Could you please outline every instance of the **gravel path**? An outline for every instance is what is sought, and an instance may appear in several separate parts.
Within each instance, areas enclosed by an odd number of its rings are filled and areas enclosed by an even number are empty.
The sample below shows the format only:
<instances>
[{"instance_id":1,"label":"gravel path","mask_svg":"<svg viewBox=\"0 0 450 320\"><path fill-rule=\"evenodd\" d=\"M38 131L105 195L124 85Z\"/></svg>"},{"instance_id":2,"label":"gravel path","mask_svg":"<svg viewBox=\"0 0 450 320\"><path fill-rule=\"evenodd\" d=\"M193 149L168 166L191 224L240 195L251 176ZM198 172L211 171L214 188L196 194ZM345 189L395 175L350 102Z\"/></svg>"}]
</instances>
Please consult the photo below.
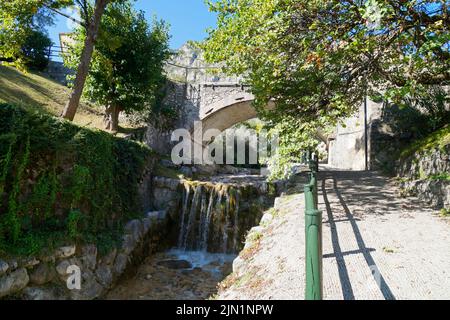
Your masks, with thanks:
<instances>
[{"instance_id":1,"label":"gravel path","mask_svg":"<svg viewBox=\"0 0 450 320\"><path fill-rule=\"evenodd\" d=\"M450 220L437 217L438 212L428 208L414 198L401 198L394 181L376 173L327 171L321 173L319 183L319 206L323 213L323 275L324 299L450 299ZM302 188L304 182L300 179L290 194L277 200L275 217L269 225L264 225L257 241L241 254L243 262L238 275L232 275L223 282L219 299L304 299L304 221Z\"/></svg>"}]
</instances>

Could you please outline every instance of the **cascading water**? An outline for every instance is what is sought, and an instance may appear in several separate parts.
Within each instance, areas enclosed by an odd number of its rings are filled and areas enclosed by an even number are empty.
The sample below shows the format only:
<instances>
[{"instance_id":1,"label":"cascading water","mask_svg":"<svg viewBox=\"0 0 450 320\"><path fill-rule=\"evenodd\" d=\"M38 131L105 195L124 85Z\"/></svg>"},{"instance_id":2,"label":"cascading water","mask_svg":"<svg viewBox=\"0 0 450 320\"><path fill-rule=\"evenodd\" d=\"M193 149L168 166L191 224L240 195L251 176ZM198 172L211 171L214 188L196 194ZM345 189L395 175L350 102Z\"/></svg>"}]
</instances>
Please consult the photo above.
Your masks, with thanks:
<instances>
[{"instance_id":1,"label":"cascading water","mask_svg":"<svg viewBox=\"0 0 450 320\"><path fill-rule=\"evenodd\" d=\"M222 184L212 184L201 182L191 183L193 182L184 182L180 228L180 232L178 240L178 248L182 250L191 251L200 251L218 253L233 253L237 252L240 241L239 222L239 190L230 185Z\"/></svg>"}]
</instances>

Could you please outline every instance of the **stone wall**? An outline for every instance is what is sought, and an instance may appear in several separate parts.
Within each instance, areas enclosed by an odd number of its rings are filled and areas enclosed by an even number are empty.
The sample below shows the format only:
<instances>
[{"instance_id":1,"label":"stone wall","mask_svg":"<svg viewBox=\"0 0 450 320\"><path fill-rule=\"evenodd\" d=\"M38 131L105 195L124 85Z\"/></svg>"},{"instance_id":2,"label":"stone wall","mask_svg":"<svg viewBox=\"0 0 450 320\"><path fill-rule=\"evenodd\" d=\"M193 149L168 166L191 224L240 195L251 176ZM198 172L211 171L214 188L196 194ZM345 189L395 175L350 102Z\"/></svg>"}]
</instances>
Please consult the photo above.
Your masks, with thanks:
<instances>
[{"instance_id":1,"label":"stone wall","mask_svg":"<svg viewBox=\"0 0 450 320\"><path fill-rule=\"evenodd\" d=\"M364 102L352 117L346 118L343 124L339 124L333 137L329 142L329 152L328 159L330 166L341 169L350 170L364 170L366 167L365 129L365 119ZM367 121L368 125L367 129L368 139L368 161L371 162L371 146L373 139L371 128L372 124L379 119L383 105L369 100L367 101Z\"/></svg>"},{"instance_id":2,"label":"stone wall","mask_svg":"<svg viewBox=\"0 0 450 320\"><path fill-rule=\"evenodd\" d=\"M154 169L156 158L152 157L147 164L142 174L138 190L142 212L142 218L130 221L126 224L120 245L112 249L106 254L100 254L98 246L91 244L78 245L69 243L55 250L47 249L37 255L25 257L0 256L0 299L20 299L39 300L94 299L103 297L114 285L120 278L132 273L135 268L143 259L156 251L171 245L168 235L172 229L172 220L165 210L151 211L156 205L153 195L154 183ZM80 290L69 290L67 286L68 270L70 266L80 267L82 281Z\"/></svg>"},{"instance_id":3,"label":"stone wall","mask_svg":"<svg viewBox=\"0 0 450 320\"><path fill-rule=\"evenodd\" d=\"M130 221L125 227L122 244L118 249L114 249L102 256L98 252L98 248L94 245L69 245L59 248L48 254L44 254L34 257L0 259L0 298L15 298L31 300L88 300L100 298L122 277L127 275L145 257L159 249L164 242L168 220L168 216L164 211L147 213L144 218ZM68 277L72 275L70 266L77 266L81 272L81 289L69 290L67 284Z\"/></svg>"},{"instance_id":4,"label":"stone wall","mask_svg":"<svg viewBox=\"0 0 450 320\"><path fill-rule=\"evenodd\" d=\"M400 182L404 195L413 195L424 201L430 205L438 209L446 208L448 210L450 207L450 182L447 177L450 173L450 145L447 145L443 148L423 151L415 154L405 159L399 160L396 167Z\"/></svg>"}]
</instances>

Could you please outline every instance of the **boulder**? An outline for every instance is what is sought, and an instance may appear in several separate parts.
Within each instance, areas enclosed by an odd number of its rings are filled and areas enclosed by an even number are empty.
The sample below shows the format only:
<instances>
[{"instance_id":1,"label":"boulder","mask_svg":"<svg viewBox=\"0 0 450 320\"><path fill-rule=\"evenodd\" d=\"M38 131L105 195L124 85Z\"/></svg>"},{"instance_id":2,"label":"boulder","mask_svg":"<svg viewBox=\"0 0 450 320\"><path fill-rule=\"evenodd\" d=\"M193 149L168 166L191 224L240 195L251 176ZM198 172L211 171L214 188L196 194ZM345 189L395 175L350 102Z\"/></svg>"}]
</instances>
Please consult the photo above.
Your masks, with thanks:
<instances>
[{"instance_id":1,"label":"boulder","mask_svg":"<svg viewBox=\"0 0 450 320\"><path fill-rule=\"evenodd\" d=\"M0 260L0 276L4 275L9 269L9 265L6 261Z\"/></svg>"},{"instance_id":2,"label":"boulder","mask_svg":"<svg viewBox=\"0 0 450 320\"><path fill-rule=\"evenodd\" d=\"M136 219L131 221L126 224L124 229L125 233L132 236L134 241L138 241L143 235L143 226L141 221Z\"/></svg>"},{"instance_id":3,"label":"boulder","mask_svg":"<svg viewBox=\"0 0 450 320\"><path fill-rule=\"evenodd\" d=\"M77 300L92 300L100 297L106 290L98 283L94 274L89 270L82 273L82 277L81 290L71 290L71 295L72 299Z\"/></svg>"},{"instance_id":4,"label":"boulder","mask_svg":"<svg viewBox=\"0 0 450 320\"><path fill-rule=\"evenodd\" d=\"M28 287L23 290L22 297L25 300L60 300L65 299L65 298L62 292L57 292L57 290L53 288L30 287Z\"/></svg>"},{"instance_id":5,"label":"boulder","mask_svg":"<svg viewBox=\"0 0 450 320\"><path fill-rule=\"evenodd\" d=\"M29 282L29 277L27 272L25 268L22 268L12 272L11 273L0 278L0 298L13 294L17 293L26 287Z\"/></svg>"},{"instance_id":6,"label":"boulder","mask_svg":"<svg viewBox=\"0 0 450 320\"><path fill-rule=\"evenodd\" d=\"M32 284L39 285L43 285L50 282L55 278L56 274L55 270L47 263L40 263L36 268L31 271L29 277L30 277L30 281Z\"/></svg>"},{"instance_id":7,"label":"boulder","mask_svg":"<svg viewBox=\"0 0 450 320\"><path fill-rule=\"evenodd\" d=\"M114 264L113 269L114 273L116 276L120 276L125 270L127 266L128 262L128 257L127 255L123 253L119 253L116 258Z\"/></svg>"},{"instance_id":8,"label":"boulder","mask_svg":"<svg viewBox=\"0 0 450 320\"><path fill-rule=\"evenodd\" d=\"M39 264L41 262L34 257L29 257L21 259L19 265L24 268L31 268Z\"/></svg>"},{"instance_id":9,"label":"boulder","mask_svg":"<svg viewBox=\"0 0 450 320\"><path fill-rule=\"evenodd\" d=\"M95 272L96 277L99 283L105 288L109 289L111 286L113 282L113 276L111 268L107 265L100 265Z\"/></svg>"},{"instance_id":10,"label":"boulder","mask_svg":"<svg viewBox=\"0 0 450 320\"><path fill-rule=\"evenodd\" d=\"M57 249L55 253L55 257L61 259L68 258L74 256L76 252L76 246L74 245L70 245L72 246L64 246Z\"/></svg>"},{"instance_id":11,"label":"boulder","mask_svg":"<svg viewBox=\"0 0 450 320\"><path fill-rule=\"evenodd\" d=\"M86 245L81 248L81 257L80 259L83 266L91 270L94 270L96 266L97 262L97 247L94 245Z\"/></svg>"}]
</instances>

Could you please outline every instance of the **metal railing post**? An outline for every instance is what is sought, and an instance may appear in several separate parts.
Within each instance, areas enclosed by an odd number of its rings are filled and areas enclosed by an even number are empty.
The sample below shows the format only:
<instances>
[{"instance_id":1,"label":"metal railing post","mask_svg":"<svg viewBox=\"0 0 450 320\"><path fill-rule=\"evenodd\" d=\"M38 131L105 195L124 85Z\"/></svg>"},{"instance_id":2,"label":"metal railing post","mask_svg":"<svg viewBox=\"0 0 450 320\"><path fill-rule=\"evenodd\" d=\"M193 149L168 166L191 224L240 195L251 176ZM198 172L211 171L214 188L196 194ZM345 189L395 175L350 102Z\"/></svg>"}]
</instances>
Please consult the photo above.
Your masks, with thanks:
<instances>
[{"instance_id":1,"label":"metal railing post","mask_svg":"<svg viewBox=\"0 0 450 320\"><path fill-rule=\"evenodd\" d=\"M318 162L313 160L310 163L311 175L311 179L309 184L305 186L305 233L306 273L305 300L322 300L322 212L318 210L318 195L317 178Z\"/></svg>"}]
</instances>

